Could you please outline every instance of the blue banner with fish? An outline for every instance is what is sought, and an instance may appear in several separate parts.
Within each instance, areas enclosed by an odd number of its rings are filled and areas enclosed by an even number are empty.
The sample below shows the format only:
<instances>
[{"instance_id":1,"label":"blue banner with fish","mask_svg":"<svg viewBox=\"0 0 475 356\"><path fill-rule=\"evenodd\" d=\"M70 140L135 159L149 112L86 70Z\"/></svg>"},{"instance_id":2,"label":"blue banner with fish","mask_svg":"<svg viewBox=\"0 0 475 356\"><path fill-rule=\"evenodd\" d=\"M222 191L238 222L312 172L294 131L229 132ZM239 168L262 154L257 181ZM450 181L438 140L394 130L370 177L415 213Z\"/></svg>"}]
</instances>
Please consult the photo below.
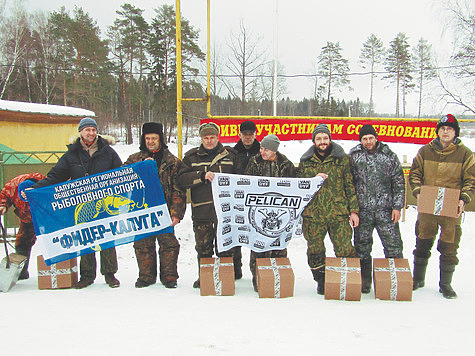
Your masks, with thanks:
<instances>
[{"instance_id":1,"label":"blue banner with fish","mask_svg":"<svg viewBox=\"0 0 475 356\"><path fill-rule=\"evenodd\" d=\"M147 160L108 171L55 185L26 191L35 231L46 263L48 265L131 242L153 235L172 232L171 220L159 179L155 160Z\"/></svg>"}]
</instances>

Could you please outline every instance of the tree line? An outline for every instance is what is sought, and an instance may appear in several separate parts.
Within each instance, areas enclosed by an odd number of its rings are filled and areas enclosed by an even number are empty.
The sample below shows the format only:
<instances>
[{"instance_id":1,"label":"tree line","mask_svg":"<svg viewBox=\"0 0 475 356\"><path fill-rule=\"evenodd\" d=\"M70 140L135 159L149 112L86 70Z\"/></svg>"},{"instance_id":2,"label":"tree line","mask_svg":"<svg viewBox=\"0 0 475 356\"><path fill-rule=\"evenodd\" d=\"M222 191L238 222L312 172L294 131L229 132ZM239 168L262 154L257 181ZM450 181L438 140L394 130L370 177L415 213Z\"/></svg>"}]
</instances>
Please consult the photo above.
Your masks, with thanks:
<instances>
[{"instance_id":1,"label":"tree line","mask_svg":"<svg viewBox=\"0 0 475 356\"><path fill-rule=\"evenodd\" d=\"M117 127L123 129L127 144L133 141L133 128L146 121L158 120L164 123L166 134L176 128L175 9L171 6L163 5L155 9L155 16L147 23L141 9L125 2L116 13L115 21L102 36L95 19L78 6L70 13L63 8L49 13L28 13L18 0L8 13L0 3L0 99L82 107L95 112L105 130ZM420 117L424 90L429 81L439 81L441 96L448 103L455 103L475 114L470 102L473 98L474 54L473 30L475 23L473 12L455 1L456 5L447 8L457 35L457 50L452 57L453 68L442 73L437 68L430 44L422 38L412 48L405 33L399 33L386 48L376 34L371 34L362 45L359 61L370 79L368 101L361 102L358 95L348 102L338 99L336 89L349 86L350 69L339 42L327 42L318 56L315 72L308 76L314 83L313 97L294 100L285 97L286 91L284 68L278 63L278 84L274 86L272 62L268 60L259 36L254 34L241 22L237 32L231 32L226 44L227 52L225 56L213 44L211 60L211 85L212 115L271 115L273 90L278 90L278 115L375 116L373 96L374 80L379 77L395 89L395 117L406 117L406 96L411 91L418 90ZM182 18L183 96L203 98L207 95L203 72L205 57L204 51L198 45L199 33L187 19ZM183 108L186 125L195 126L206 114L205 105L197 103L185 103ZM464 96L451 87L454 78L467 83L465 87L472 96Z\"/></svg>"}]
</instances>

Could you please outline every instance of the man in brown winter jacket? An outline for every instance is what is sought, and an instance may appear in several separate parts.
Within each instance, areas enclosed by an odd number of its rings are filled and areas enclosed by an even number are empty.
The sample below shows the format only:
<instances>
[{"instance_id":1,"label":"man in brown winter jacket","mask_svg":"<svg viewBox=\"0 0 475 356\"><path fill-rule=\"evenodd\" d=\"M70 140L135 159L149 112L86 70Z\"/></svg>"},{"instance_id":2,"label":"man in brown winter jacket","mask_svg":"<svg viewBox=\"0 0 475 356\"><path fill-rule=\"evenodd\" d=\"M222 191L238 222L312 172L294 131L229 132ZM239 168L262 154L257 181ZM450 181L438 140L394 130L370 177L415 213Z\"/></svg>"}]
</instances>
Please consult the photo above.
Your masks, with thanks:
<instances>
[{"instance_id":1,"label":"man in brown winter jacket","mask_svg":"<svg viewBox=\"0 0 475 356\"><path fill-rule=\"evenodd\" d=\"M186 206L186 196L185 192L177 183L177 176L180 160L171 153L166 146L163 134L163 127L161 123L150 122L143 124L140 147L140 151L131 155L124 164L130 164L148 159L156 161L160 181L171 217L173 226L177 225L184 217ZM139 277L135 284L136 288L148 287L156 282L157 274L157 262L156 245L155 240L157 240L159 245L160 269L160 280L166 288L176 288L178 276L177 267L177 263L180 247L179 243L174 233L164 233L145 238L134 242L134 247L139 269Z\"/></svg>"},{"instance_id":2,"label":"man in brown winter jacket","mask_svg":"<svg viewBox=\"0 0 475 356\"><path fill-rule=\"evenodd\" d=\"M460 193L458 208L458 216L454 218L444 216L419 213L416 224L416 246L414 252L414 266L413 289L415 290L425 285L425 276L428 260L431 255L430 251L433 245L440 226L440 235L437 248L440 253L440 275L439 290L445 298L453 299L458 296L451 286L451 282L455 267L458 263L457 252L462 234L461 225L461 216L465 205L470 202L475 191L475 161L473 153L468 147L464 146L459 138L460 128L457 120L453 115L449 114L439 120L436 130L438 137L420 149L413 161L409 175L409 180L413 195L418 198L422 184L426 185L459 189Z\"/></svg>"},{"instance_id":3,"label":"man in brown winter jacket","mask_svg":"<svg viewBox=\"0 0 475 356\"><path fill-rule=\"evenodd\" d=\"M235 174L241 172L241 164L236 151L230 147L225 147L220 143L218 138L219 132L219 126L212 122L201 125L199 129L202 144L198 147L192 149L185 153L180 170L178 178L179 184L186 189L190 189L191 193L192 215L194 234L195 232L195 246L198 256L198 263L202 257L213 257L215 245L217 224L217 219L212 196L211 183L214 177L215 172L220 173L231 173ZM232 249L218 254L219 257L233 256ZM193 284L194 288L200 288L200 281L199 278Z\"/></svg>"}]
</instances>

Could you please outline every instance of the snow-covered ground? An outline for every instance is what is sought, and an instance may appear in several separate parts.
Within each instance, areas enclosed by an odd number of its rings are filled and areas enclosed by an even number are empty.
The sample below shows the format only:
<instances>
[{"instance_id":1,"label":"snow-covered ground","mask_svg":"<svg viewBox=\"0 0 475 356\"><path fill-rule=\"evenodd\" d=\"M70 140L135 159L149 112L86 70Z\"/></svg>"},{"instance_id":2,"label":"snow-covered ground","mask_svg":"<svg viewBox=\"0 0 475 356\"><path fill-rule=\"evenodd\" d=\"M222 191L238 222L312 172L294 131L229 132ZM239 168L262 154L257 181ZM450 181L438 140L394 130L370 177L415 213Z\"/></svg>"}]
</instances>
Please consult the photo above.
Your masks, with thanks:
<instances>
[{"instance_id":1,"label":"snow-covered ground","mask_svg":"<svg viewBox=\"0 0 475 356\"><path fill-rule=\"evenodd\" d=\"M291 242L288 252L296 276L294 297L285 299L260 299L253 290L248 266L249 250L243 249L244 277L236 282L236 294L229 297L201 297L198 289L193 289L192 284L197 276L197 265L189 205L185 217L175 230L180 242L178 289L170 290L159 284L137 290L134 285L138 272L132 245L125 245L118 247L120 289L110 289L99 274L94 285L82 290L37 290L36 257L40 252L34 246L29 280L19 282L7 293L0 293L3 308L0 313L1 355L51 354L80 355L138 355L142 354L171 355L213 355L218 354L241 355L261 354L290 355L346 354L357 355L470 355L474 350L475 290L474 276L475 266L475 212L465 213L462 239L459 251L460 263L454 275L453 286L459 296L457 300L445 300L438 291L438 253L435 248L428 268L425 288L414 292L412 302L396 302L375 300L373 291L358 302L328 301L316 294L316 286L307 265L305 240L297 239ZM412 251L415 243L414 228L417 213L414 207L408 207L405 220L400 226L404 244L404 254L412 266ZM280 150L296 163L311 143L306 142L282 142ZM411 163L420 145L389 144L402 160L405 154ZM119 144L115 147L123 160L137 150L138 144L128 146ZM375 232L374 238L373 257L384 257L379 239ZM340 141L347 153L357 142ZM474 151L475 139L463 139L464 143ZM332 246L327 237L327 255L334 256ZM169 149L176 154L176 145L171 144ZM185 146L185 152L193 146ZM0 256L4 255L3 246Z\"/></svg>"}]
</instances>

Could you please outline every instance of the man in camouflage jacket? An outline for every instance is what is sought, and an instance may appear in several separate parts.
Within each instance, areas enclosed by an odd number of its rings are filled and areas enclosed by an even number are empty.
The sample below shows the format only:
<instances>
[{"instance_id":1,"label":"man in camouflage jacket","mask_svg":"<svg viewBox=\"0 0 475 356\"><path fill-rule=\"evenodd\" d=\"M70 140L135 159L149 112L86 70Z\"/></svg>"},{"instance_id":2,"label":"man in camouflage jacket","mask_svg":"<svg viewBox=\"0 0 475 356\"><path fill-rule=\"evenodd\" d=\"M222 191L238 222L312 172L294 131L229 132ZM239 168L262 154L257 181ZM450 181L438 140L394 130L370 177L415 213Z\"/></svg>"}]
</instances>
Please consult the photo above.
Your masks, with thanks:
<instances>
[{"instance_id":1,"label":"man in camouflage jacket","mask_svg":"<svg viewBox=\"0 0 475 356\"><path fill-rule=\"evenodd\" d=\"M217 223L217 219L212 196L211 185L215 172L220 173L231 173L235 174L241 172L241 165L236 151L230 147L225 147L218 141L219 130L219 126L214 123L205 123L198 128L202 144L198 147L192 149L185 153L178 176L178 182L182 187L191 191L192 216L195 238L195 248L197 252L198 262L203 258L213 256L215 246ZM222 252L216 255L222 257L233 257L232 250ZM199 278L193 284L194 288L200 288L200 281Z\"/></svg>"},{"instance_id":2,"label":"man in camouflage jacket","mask_svg":"<svg viewBox=\"0 0 475 356\"><path fill-rule=\"evenodd\" d=\"M314 278L318 282L317 294L324 294L325 266L325 252L324 239L327 231L333 244L335 255L339 257L355 257L356 253L352 243L353 227L357 227L359 222L358 215L359 209L349 163L349 158L341 146L331 141L331 134L327 124L318 124L314 130L312 137L313 146L302 156L297 171L297 177L307 178L315 176L320 173L326 174L327 178L321 188L302 213L303 219L303 233L308 245L307 254L308 262Z\"/></svg>"},{"instance_id":3,"label":"man in camouflage jacket","mask_svg":"<svg viewBox=\"0 0 475 356\"><path fill-rule=\"evenodd\" d=\"M140 151L131 155L124 164L129 164L142 161L148 159L152 159L156 161L159 178L165 197L172 221L172 226L178 224L184 217L186 206L186 193L177 183L177 176L180 163L180 160L169 151L164 140L162 123L148 122L143 125L141 138ZM134 242L134 247L139 269L139 277L135 284L135 288L142 288L156 283L157 273L156 239L159 245L160 269L160 281L168 288L176 288L178 277L177 264L180 247L179 243L174 233L165 233L145 238Z\"/></svg>"},{"instance_id":4,"label":"man in camouflage jacket","mask_svg":"<svg viewBox=\"0 0 475 356\"><path fill-rule=\"evenodd\" d=\"M425 274L432 247L440 226L440 235L437 248L440 253L440 275L439 290L445 298L454 299L457 295L451 286L451 282L455 267L458 263L457 252L462 234L461 225L461 216L465 205L470 202L475 191L475 159L472 151L462 143L458 137L460 130L457 119L453 115L449 114L439 120L436 131L438 136L428 144L422 147L414 159L410 170L409 179L413 195L418 198L422 185L459 189L460 193L458 208L458 217L454 218L443 216L419 213L416 224L416 246L414 252L414 267L413 290L425 286Z\"/></svg>"},{"instance_id":5,"label":"man in camouflage jacket","mask_svg":"<svg viewBox=\"0 0 475 356\"><path fill-rule=\"evenodd\" d=\"M29 204L20 194L28 187L32 186L36 182L45 178L44 174L36 173L28 173L17 176L8 181L0 192L0 215L4 215L12 205L14 207L14 211L20 221L18 232L16 236L15 245L15 252L28 258L19 276L19 280L27 279L29 278L28 267L31 250L36 241L36 237L33 226Z\"/></svg>"},{"instance_id":6,"label":"man in camouflage jacket","mask_svg":"<svg viewBox=\"0 0 475 356\"><path fill-rule=\"evenodd\" d=\"M355 238L354 242L357 255L361 260L362 280L362 293L370 293L372 281L372 262L371 253L373 240L372 235L375 227L383 245L385 258L403 258L403 246L398 222L400 218L405 198L405 182L402 167L396 154L385 144L377 140L377 134L373 126L366 124L361 129L359 135L360 143L349 152L351 170L353 177L359 205L359 225L355 230Z\"/></svg>"},{"instance_id":7,"label":"man in camouflage jacket","mask_svg":"<svg viewBox=\"0 0 475 356\"><path fill-rule=\"evenodd\" d=\"M295 177L295 168L293 163L284 155L277 151L280 143L280 141L276 135L269 135L264 137L260 146L260 154L255 156L251 157L244 173L248 175L270 177ZM280 250L276 250L263 252L257 252L251 251L250 262L250 267L252 275L252 280L254 289L257 293L256 264L256 258L268 258L287 257L287 249Z\"/></svg>"}]
</instances>

